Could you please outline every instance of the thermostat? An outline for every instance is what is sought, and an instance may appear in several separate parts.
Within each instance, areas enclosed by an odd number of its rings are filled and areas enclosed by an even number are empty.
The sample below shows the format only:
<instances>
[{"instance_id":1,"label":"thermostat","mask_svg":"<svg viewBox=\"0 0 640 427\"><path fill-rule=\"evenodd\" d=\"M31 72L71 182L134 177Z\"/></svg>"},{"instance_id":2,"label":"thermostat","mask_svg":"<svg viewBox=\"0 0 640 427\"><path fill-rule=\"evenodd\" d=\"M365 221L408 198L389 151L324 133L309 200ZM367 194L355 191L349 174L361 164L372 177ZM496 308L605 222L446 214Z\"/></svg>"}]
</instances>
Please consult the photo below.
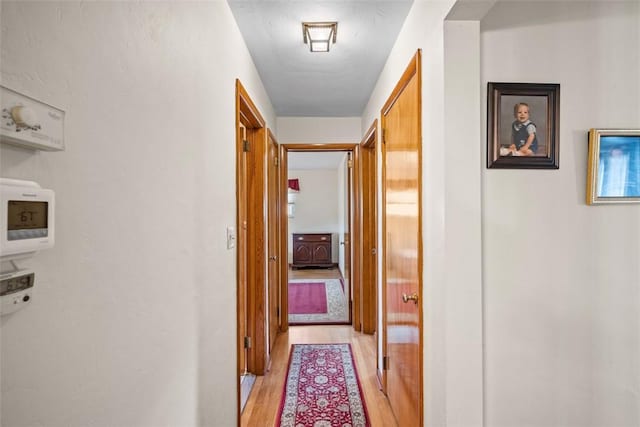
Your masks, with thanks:
<instances>
[{"instance_id":1,"label":"thermostat","mask_svg":"<svg viewBox=\"0 0 640 427\"><path fill-rule=\"evenodd\" d=\"M33 294L33 288L35 280L35 275L32 270L22 269L0 274L0 314L3 315L11 313L24 307L32 300Z\"/></svg>"},{"instance_id":2,"label":"thermostat","mask_svg":"<svg viewBox=\"0 0 640 427\"><path fill-rule=\"evenodd\" d=\"M62 110L4 87L0 85L0 141L16 145L50 151L64 150L64 122L65 112Z\"/></svg>"},{"instance_id":3,"label":"thermostat","mask_svg":"<svg viewBox=\"0 0 640 427\"><path fill-rule=\"evenodd\" d=\"M0 261L6 261L30 256L39 250L49 248L54 245L55 231L55 195L52 190L42 189L37 182L5 178L0 178Z\"/></svg>"}]
</instances>

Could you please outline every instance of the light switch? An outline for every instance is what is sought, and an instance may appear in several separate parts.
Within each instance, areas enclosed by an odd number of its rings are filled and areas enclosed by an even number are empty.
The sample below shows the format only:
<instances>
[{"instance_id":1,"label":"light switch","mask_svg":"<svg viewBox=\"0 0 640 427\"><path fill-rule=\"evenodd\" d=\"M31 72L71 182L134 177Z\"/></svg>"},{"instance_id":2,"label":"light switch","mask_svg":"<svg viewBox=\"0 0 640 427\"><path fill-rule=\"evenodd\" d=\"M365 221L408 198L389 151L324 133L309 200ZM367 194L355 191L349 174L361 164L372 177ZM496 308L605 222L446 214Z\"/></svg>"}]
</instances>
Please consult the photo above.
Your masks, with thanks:
<instances>
[{"instance_id":1,"label":"light switch","mask_svg":"<svg viewBox=\"0 0 640 427\"><path fill-rule=\"evenodd\" d=\"M233 227L227 227L226 230L226 237L227 249L231 249L235 247L236 245L236 239L235 228Z\"/></svg>"}]
</instances>

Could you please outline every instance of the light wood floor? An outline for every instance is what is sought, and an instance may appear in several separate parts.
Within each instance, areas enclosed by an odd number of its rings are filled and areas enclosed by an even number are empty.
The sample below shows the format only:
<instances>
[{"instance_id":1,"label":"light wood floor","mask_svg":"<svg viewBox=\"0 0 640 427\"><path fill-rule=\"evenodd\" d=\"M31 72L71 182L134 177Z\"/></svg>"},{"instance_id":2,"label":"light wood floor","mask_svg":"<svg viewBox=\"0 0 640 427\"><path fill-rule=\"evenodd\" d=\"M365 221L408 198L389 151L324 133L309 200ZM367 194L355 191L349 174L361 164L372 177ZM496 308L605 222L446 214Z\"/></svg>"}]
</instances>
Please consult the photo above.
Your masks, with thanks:
<instances>
[{"instance_id":1,"label":"light wood floor","mask_svg":"<svg viewBox=\"0 0 640 427\"><path fill-rule=\"evenodd\" d=\"M295 269L289 268L288 275L289 280L299 279L338 279L342 278L342 276L339 269L334 267L335 268L309 268Z\"/></svg>"},{"instance_id":2,"label":"light wood floor","mask_svg":"<svg viewBox=\"0 0 640 427\"><path fill-rule=\"evenodd\" d=\"M304 343L351 343L356 365L372 427L393 427L397 425L386 397L379 389L375 371L376 359L374 336L356 333L350 325L344 326L291 326L288 332L278 335L272 354L270 371L264 376L258 377L241 418L241 426L254 427L272 426L276 425L276 418L282 395L291 344Z\"/></svg>"}]
</instances>

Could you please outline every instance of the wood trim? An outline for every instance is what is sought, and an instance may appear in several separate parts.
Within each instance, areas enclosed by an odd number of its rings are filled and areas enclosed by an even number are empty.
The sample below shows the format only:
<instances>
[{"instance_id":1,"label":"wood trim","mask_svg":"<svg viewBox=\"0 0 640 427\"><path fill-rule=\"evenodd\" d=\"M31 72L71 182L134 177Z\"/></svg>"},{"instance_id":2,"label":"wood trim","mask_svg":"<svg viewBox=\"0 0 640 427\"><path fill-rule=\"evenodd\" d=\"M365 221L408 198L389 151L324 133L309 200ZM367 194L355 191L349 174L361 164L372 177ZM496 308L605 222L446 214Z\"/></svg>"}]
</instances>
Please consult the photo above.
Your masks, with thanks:
<instances>
[{"instance_id":1,"label":"wood trim","mask_svg":"<svg viewBox=\"0 0 640 427\"><path fill-rule=\"evenodd\" d=\"M328 151L353 151L355 147L359 145L354 143L333 143L299 144L295 144L290 143L281 145L285 148L287 152L300 152L304 151L308 152L319 151L317 152Z\"/></svg>"},{"instance_id":2,"label":"wood trim","mask_svg":"<svg viewBox=\"0 0 640 427\"><path fill-rule=\"evenodd\" d=\"M253 343L248 352L248 370L257 375L264 375L267 366L266 325L266 282L266 220L265 216L266 196L265 192L266 184L265 180L266 132L264 128L248 130L251 149L248 164L248 188L247 199L248 203L247 222L247 249L248 269L247 273L248 287L248 331Z\"/></svg>"},{"instance_id":3,"label":"wood trim","mask_svg":"<svg viewBox=\"0 0 640 427\"><path fill-rule=\"evenodd\" d=\"M280 292L280 332L287 332L289 327L288 320L288 300L287 295L288 279L288 216L283 213L280 217L280 272L281 281ZM287 177L288 163L286 144L280 144L279 148L280 154L280 212L286 212L287 204L287 191L285 191L288 187Z\"/></svg>"},{"instance_id":4,"label":"wood trim","mask_svg":"<svg viewBox=\"0 0 640 427\"><path fill-rule=\"evenodd\" d=\"M361 143L361 159L359 172L361 177L361 196L360 201L362 239L361 270L362 304L362 333L373 334L377 328L377 254L371 253L371 248L377 248L377 217L376 213L377 207L376 203L377 187L376 151L377 131L377 119L373 123L365 134Z\"/></svg>"},{"instance_id":5,"label":"wood trim","mask_svg":"<svg viewBox=\"0 0 640 427\"><path fill-rule=\"evenodd\" d=\"M244 369L244 352L242 344L242 338L245 333L245 306L244 308L246 282L243 278L246 262L244 258L246 251L244 247L244 238L242 235L241 225L244 220L244 215L243 213L244 205L241 201L245 199L245 186L244 181L245 173L242 165L243 159L242 142L244 138L241 126L241 117L239 105L239 94L236 84L236 106L235 117L236 145L235 149L236 153L236 234L237 238L236 245L236 325L236 375L240 377ZM241 388L240 381L236 382L236 401L238 426L240 425L241 413Z\"/></svg>"},{"instance_id":6,"label":"wood trim","mask_svg":"<svg viewBox=\"0 0 640 427\"><path fill-rule=\"evenodd\" d=\"M244 126L241 127L238 93L236 93L236 116L235 120L236 136L236 251L236 286L237 290L236 307L236 375L241 376L245 367L245 354L243 346L243 338L246 333L246 309L245 305L246 297L246 258L246 240L244 237L244 232L241 225L246 217L245 208L245 204L241 202L246 199L246 176L243 165L243 152ZM237 417L239 426L241 413L241 393L240 380L236 382L237 403Z\"/></svg>"},{"instance_id":7,"label":"wood trim","mask_svg":"<svg viewBox=\"0 0 640 427\"><path fill-rule=\"evenodd\" d=\"M243 85L241 83L239 79L236 79L236 90L237 96L236 109L239 109L240 117L248 128L260 128L265 127L265 121L257 108L251 99Z\"/></svg>"},{"instance_id":8,"label":"wood trim","mask_svg":"<svg viewBox=\"0 0 640 427\"><path fill-rule=\"evenodd\" d=\"M362 243L361 234L362 220L361 196L360 162L360 148L359 144L354 148L352 157L351 208L351 228L350 232L351 238L351 285L353 289L353 326L356 331L362 332L363 298L363 291L361 283L362 273Z\"/></svg>"},{"instance_id":9,"label":"wood trim","mask_svg":"<svg viewBox=\"0 0 640 427\"><path fill-rule=\"evenodd\" d=\"M387 346L387 318L386 314L387 310L387 277L385 265L387 256L386 251L387 246L386 231L386 212L385 208L386 204L386 188L384 184L386 180L386 143L383 137L381 147L381 211L380 215L381 233L382 234L379 261L383 267L381 270L381 282L380 307L382 330L380 331L381 335L381 340L382 358L388 357ZM387 389L387 374L383 367L379 367L380 381L382 387L381 389L386 395ZM381 111L381 132L384 133L386 123L384 113Z\"/></svg>"},{"instance_id":10,"label":"wood trim","mask_svg":"<svg viewBox=\"0 0 640 427\"><path fill-rule=\"evenodd\" d=\"M374 119L373 122L365 133L362 140L360 144L362 148L374 148L377 142L377 131L378 119Z\"/></svg>"},{"instance_id":11,"label":"wood trim","mask_svg":"<svg viewBox=\"0 0 640 427\"><path fill-rule=\"evenodd\" d=\"M395 102L402 91L406 86L414 74L419 73L421 58L421 49L418 49L416 53L411 60L400 79L396 85L381 111L381 116L385 116L391 107ZM417 85L421 88L421 78Z\"/></svg>"},{"instance_id":12,"label":"wood trim","mask_svg":"<svg viewBox=\"0 0 640 427\"><path fill-rule=\"evenodd\" d=\"M280 145L277 141L277 139L273 133L271 128L267 128L267 134L268 138L269 138L274 141L275 144L279 146Z\"/></svg>"},{"instance_id":13,"label":"wood trim","mask_svg":"<svg viewBox=\"0 0 640 427\"><path fill-rule=\"evenodd\" d=\"M418 259L419 289L420 304L419 315L419 362L420 368L419 372L420 384L420 425L424 425L424 368L423 364L424 356L424 315L423 311L424 303L424 293L423 289L424 283L424 272L423 267L424 263L423 222L423 175L422 112L422 81L421 58L421 49L418 49L412 62L416 66L415 75L417 76L418 108L418 136L419 140L418 153L419 166L418 191L418 235L420 236L419 243Z\"/></svg>"},{"instance_id":14,"label":"wood trim","mask_svg":"<svg viewBox=\"0 0 640 427\"><path fill-rule=\"evenodd\" d=\"M280 329L279 311L281 286L279 257L281 244L280 239L280 218L281 214L280 203L280 163L279 159L280 155L279 145L273 132L268 127L266 152L267 168L267 220L267 244L268 252L267 270L268 320L268 353L270 358L275 344L275 340Z\"/></svg>"},{"instance_id":15,"label":"wood trim","mask_svg":"<svg viewBox=\"0 0 640 427\"><path fill-rule=\"evenodd\" d=\"M378 286L381 282L378 278L378 259L381 252L378 237L379 218L377 209L379 205L377 201L379 190L377 177L379 172L377 168L378 162L378 119L374 119L361 141L362 151L362 169L363 183L362 187L363 207L363 277L363 284L367 276L367 269L374 278L373 285L373 330L368 330L366 321L362 332L373 333L376 343L376 377L381 390L385 391L385 382L383 366L380 366L379 361L385 353L377 344L379 335L382 346L386 346L384 332L378 328L379 323L382 323L378 316L381 311L383 294L378 292ZM368 264L366 250L368 246L376 247L376 255L371 257ZM367 215L364 210L366 205L373 206L372 215ZM368 197L374 199L369 201ZM369 182L373 178L373 183ZM370 191L372 186L374 190Z\"/></svg>"}]
</instances>

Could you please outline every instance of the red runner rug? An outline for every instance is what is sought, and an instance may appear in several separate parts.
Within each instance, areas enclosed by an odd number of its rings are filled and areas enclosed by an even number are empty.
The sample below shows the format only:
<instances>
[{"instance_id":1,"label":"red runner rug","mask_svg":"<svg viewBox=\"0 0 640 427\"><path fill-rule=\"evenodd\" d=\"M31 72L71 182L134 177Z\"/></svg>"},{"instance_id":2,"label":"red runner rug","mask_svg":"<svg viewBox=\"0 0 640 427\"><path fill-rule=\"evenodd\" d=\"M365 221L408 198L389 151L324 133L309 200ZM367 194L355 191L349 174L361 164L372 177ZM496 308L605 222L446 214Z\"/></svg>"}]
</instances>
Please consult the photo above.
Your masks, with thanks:
<instances>
[{"instance_id":1,"label":"red runner rug","mask_svg":"<svg viewBox=\"0 0 640 427\"><path fill-rule=\"evenodd\" d=\"M291 351L287 376L277 420L277 426L282 427L370 427L350 344L294 344Z\"/></svg>"},{"instance_id":2,"label":"red runner rug","mask_svg":"<svg viewBox=\"0 0 640 427\"><path fill-rule=\"evenodd\" d=\"M325 282L295 282L297 283L289 282L289 299L288 306L289 314L314 314L327 313L327 296Z\"/></svg>"}]
</instances>

